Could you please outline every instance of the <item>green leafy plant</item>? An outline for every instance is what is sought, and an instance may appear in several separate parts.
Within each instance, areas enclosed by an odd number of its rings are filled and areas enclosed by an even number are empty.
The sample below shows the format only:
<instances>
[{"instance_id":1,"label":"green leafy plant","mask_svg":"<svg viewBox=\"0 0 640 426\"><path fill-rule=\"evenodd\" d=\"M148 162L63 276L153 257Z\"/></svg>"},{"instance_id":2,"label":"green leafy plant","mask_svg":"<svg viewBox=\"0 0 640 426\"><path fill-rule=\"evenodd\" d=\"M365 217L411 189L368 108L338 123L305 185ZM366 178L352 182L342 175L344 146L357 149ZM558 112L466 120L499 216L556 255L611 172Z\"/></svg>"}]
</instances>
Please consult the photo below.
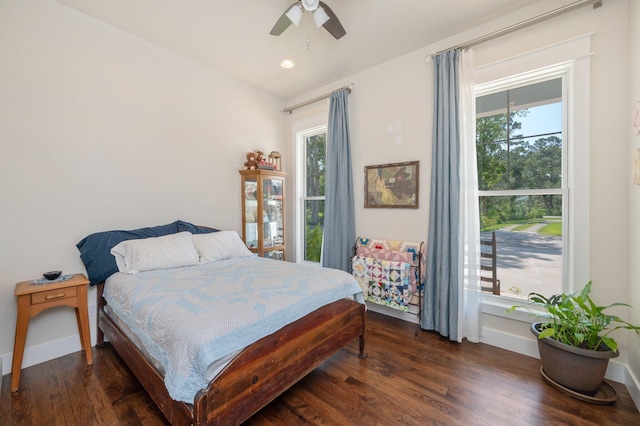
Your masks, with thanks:
<instances>
[{"instance_id":1,"label":"green leafy plant","mask_svg":"<svg viewBox=\"0 0 640 426\"><path fill-rule=\"evenodd\" d=\"M317 225L312 229L307 225L306 255L305 260L316 262L320 262L321 257L322 241L322 237L323 229L321 225Z\"/></svg>"},{"instance_id":2,"label":"green leafy plant","mask_svg":"<svg viewBox=\"0 0 640 426\"><path fill-rule=\"evenodd\" d=\"M617 350L619 344L608 334L618 329L628 329L640 334L640 327L631 324L614 315L610 315L603 312L608 308L616 306L630 306L624 303L614 303L607 306L597 306L589 296L593 282L589 281L582 291L569 294L558 294L547 297L535 292L529 294L528 298L534 305L542 307L545 312L539 337L541 339L548 337L565 344L590 350ZM521 306L513 305L506 312L511 312ZM525 307L534 316L541 317L539 314Z\"/></svg>"}]
</instances>

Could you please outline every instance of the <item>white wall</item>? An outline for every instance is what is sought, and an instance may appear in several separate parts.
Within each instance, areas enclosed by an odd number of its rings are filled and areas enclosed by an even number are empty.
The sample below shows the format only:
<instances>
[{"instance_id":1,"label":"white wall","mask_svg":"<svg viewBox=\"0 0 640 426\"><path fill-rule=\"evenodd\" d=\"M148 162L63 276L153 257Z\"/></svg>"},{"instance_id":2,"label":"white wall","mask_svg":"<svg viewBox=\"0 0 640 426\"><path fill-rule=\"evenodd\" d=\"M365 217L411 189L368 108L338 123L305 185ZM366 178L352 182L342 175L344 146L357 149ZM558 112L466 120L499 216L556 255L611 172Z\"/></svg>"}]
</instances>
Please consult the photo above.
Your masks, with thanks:
<instances>
[{"instance_id":1,"label":"white wall","mask_svg":"<svg viewBox=\"0 0 640 426\"><path fill-rule=\"evenodd\" d=\"M629 175L629 241L630 248L629 253L630 261L629 302L635 309L631 309L630 320L635 324L640 324L640 261L640 220L640 186L633 184ZM627 153L627 161L630 166L634 163L632 157L634 151L640 148L640 135L635 135L631 129L632 118L631 113L636 103L640 101L640 29L638 25L640 21L640 2L630 1L629 25L630 31L629 56L630 60L629 67L629 98L627 104L630 124L625 128L629 129L629 147ZM640 363L640 339L632 336L628 361L631 373L627 380L628 388L636 390L632 395L637 405L640 406Z\"/></svg>"},{"instance_id":2,"label":"white wall","mask_svg":"<svg viewBox=\"0 0 640 426\"><path fill-rule=\"evenodd\" d=\"M257 148L283 151L282 101L249 87L239 81L199 65L54 2L42 0L3 0L0 4L0 220L0 354L5 374L10 370L16 317L15 283L39 277L43 271L62 269L65 273L84 272L75 244L89 233L112 229L125 229L162 224L181 219L200 224L241 231L240 174L245 152ZM73 309L55 308L30 320L24 366L47 359L47 347L59 347L59 355L80 349ZM90 290L89 301L94 302L95 292Z\"/></svg>"},{"instance_id":3,"label":"white wall","mask_svg":"<svg viewBox=\"0 0 640 426\"><path fill-rule=\"evenodd\" d=\"M356 233L379 238L426 240L427 236L431 150L432 112L432 63L425 63L425 57L438 51L519 22L558 7L558 1L545 0L513 14L462 33L290 100L286 104L294 104L350 83L355 83L350 99L356 216ZM637 27L637 20L628 19L629 0L607 0L599 10L588 7L517 32L476 46L476 65L480 67L592 32L590 123L581 123L590 127L590 255L587 260L593 285L593 298L601 304L628 302L630 297L628 247L632 241L636 247L640 236L636 230L633 238L629 239L629 177L630 171L628 142L629 106L629 27ZM363 167L367 165L409 160L420 160L420 209L413 210L363 209ZM501 339L514 350L526 352L535 345L526 324L506 317L484 314L485 335L494 343ZM638 338L622 332L615 335L620 344L621 356L616 360L621 366L633 360L633 370L638 374L640 353ZM386 134L387 123L402 122L402 145L395 147L393 137ZM291 123L321 109L301 110L290 116ZM632 302L640 308L638 290L634 290ZM629 357L630 344L635 346L634 358ZM628 318L629 311L620 309L618 313ZM639 205L637 187L631 189ZM636 53L635 80L639 74ZM634 92L639 101L637 81ZM577 282L576 287L580 288L587 283ZM633 282L638 283L637 271ZM635 218L640 207L635 207Z\"/></svg>"}]
</instances>

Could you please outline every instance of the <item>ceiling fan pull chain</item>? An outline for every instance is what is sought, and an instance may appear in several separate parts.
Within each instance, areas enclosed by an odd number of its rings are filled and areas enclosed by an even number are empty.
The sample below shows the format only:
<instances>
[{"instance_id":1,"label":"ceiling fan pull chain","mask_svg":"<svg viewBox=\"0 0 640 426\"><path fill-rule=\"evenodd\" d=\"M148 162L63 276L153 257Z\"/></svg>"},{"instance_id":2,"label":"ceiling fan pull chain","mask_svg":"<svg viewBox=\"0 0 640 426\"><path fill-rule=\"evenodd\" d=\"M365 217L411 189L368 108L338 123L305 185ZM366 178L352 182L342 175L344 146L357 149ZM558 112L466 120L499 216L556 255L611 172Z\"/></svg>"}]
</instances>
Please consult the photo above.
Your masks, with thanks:
<instances>
[{"instance_id":1,"label":"ceiling fan pull chain","mask_svg":"<svg viewBox=\"0 0 640 426\"><path fill-rule=\"evenodd\" d=\"M310 38L308 35L306 41L307 42L306 46L306 50L309 51L310 51Z\"/></svg>"}]
</instances>

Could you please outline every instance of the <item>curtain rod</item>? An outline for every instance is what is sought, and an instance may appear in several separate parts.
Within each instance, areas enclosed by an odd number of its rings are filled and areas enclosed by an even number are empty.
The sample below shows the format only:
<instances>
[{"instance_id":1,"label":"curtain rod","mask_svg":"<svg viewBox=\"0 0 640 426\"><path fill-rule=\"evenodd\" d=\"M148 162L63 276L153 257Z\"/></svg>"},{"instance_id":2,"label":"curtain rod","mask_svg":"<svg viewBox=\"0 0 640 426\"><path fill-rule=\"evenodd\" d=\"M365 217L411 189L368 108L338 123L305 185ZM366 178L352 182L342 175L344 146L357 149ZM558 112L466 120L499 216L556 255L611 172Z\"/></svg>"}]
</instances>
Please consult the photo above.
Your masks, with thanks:
<instances>
[{"instance_id":1,"label":"curtain rod","mask_svg":"<svg viewBox=\"0 0 640 426\"><path fill-rule=\"evenodd\" d=\"M490 33L479 37L462 44L459 44L449 48L442 50L430 55L426 58L428 62L432 58L446 51L457 49L466 49L472 46L501 36L533 25L550 19L555 17L592 4L594 9L598 8L602 6L602 0L580 0L526 20Z\"/></svg>"},{"instance_id":2,"label":"curtain rod","mask_svg":"<svg viewBox=\"0 0 640 426\"><path fill-rule=\"evenodd\" d=\"M282 112L287 113L287 112L291 114L293 110L330 97L333 92L328 93L309 100L303 102L283 109ZM350 93L354 85L353 83L340 88L334 91L346 89Z\"/></svg>"}]
</instances>

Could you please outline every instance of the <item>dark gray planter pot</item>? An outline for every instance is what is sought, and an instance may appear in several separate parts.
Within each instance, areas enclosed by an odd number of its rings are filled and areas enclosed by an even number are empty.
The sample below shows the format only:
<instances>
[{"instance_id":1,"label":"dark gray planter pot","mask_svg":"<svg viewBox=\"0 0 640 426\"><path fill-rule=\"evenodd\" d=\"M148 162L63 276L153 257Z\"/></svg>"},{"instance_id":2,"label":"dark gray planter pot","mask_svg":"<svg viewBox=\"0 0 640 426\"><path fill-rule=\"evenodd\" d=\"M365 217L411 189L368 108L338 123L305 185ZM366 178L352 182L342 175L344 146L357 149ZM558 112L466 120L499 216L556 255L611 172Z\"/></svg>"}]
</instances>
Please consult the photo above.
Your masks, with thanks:
<instances>
[{"instance_id":1,"label":"dark gray planter pot","mask_svg":"<svg viewBox=\"0 0 640 426\"><path fill-rule=\"evenodd\" d=\"M548 377L560 385L579 393L591 396L595 395L603 382L609 360L619 355L619 351L603 350L593 351L564 344L550 338L539 339L541 322L531 324L531 332L536 336L543 370Z\"/></svg>"}]
</instances>

